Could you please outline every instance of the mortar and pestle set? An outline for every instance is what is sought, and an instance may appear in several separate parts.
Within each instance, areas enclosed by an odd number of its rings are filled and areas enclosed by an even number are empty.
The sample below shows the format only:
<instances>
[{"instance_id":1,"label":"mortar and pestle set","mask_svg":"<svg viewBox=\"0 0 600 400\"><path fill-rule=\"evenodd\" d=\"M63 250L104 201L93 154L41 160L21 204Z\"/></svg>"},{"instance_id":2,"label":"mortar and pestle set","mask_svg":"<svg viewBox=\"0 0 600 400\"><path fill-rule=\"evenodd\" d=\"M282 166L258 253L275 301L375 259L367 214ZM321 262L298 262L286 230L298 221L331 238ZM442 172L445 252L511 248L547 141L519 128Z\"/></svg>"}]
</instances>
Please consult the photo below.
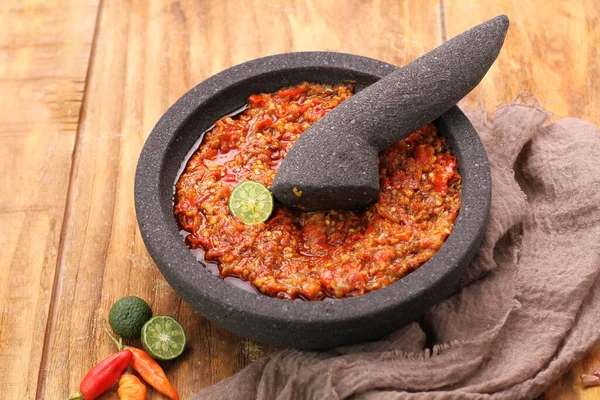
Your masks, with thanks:
<instances>
[{"instance_id":1,"label":"mortar and pestle set","mask_svg":"<svg viewBox=\"0 0 600 400\"><path fill-rule=\"evenodd\" d=\"M249 61L212 76L189 91L164 114L148 137L139 160L135 183L135 199L138 222L149 253L171 286L197 311L222 327L248 338L268 343L299 348L325 348L372 340L412 322L424 312L459 289L463 269L468 265L481 242L489 214L491 194L490 168L485 151L474 128L455 104L479 83L500 52L508 27L508 17L499 16L461 34L402 68L372 59L348 54L325 52L288 53ZM452 233L438 252L418 269L391 285L359 297L321 302L287 301L244 291L229 284L200 266L182 239L172 211L173 187L181 162L199 137L218 119L241 106L252 93L271 92L305 81L333 84L354 80L357 93L334 109L306 130L292 147L281 164L271 188L276 199L285 205L305 211L328 210L360 210L375 202L379 194L379 153L433 120L439 133L446 137L457 160L462 179L461 208Z\"/></svg>"}]
</instances>

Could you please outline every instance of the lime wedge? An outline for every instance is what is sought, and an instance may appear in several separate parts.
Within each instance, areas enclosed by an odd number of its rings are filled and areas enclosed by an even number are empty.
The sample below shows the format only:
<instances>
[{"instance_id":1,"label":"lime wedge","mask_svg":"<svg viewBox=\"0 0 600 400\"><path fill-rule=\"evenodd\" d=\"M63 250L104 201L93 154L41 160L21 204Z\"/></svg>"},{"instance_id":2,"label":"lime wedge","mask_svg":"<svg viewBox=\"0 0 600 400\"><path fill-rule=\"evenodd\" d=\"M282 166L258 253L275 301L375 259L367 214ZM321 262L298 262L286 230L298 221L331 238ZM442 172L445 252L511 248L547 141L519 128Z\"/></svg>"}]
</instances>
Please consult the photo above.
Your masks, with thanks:
<instances>
[{"instance_id":1,"label":"lime wedge","mask_svg":"<svg viewBox=\"0 0 600 400\"><path fill-rule=\"evenodd\" d=\"M182 327L176 320L169 316L161 315L152 318L143 325L141 333L141 342L145 350L152 358L160 360L171 360L180 356L185 349L186 339L184 331Z\"/></svg>"},{"instance_id":2,"label":"lime wedge","mask_svg":"<svg viewBox=\"0 0 600 400\"><path fill-rule=\"evenodd\" d=\"M237 185L233 190L229 198L229 208L232 215L241 219L245 224L250 225L261 223L266 221L272 213L274 205L273 197L270 191L262 184L258 182L247 180Z\"/></svg>"}]
</instances>

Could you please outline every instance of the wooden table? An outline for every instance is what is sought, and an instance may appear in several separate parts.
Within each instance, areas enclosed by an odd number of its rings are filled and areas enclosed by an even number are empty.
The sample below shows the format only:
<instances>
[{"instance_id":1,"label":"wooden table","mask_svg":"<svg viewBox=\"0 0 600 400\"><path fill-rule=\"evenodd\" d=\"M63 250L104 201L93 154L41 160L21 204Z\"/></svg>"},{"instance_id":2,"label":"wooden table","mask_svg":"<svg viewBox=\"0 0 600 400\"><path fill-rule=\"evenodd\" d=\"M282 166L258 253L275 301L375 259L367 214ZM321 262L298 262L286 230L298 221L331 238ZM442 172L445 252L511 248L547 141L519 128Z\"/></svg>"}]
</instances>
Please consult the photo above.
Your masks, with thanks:
<instances>
[{"instance_id":1,"label":"wooden table","mask_svg":"<svg viewBox=\"0 0 600 400\"><path fill-rule=\"evenodd\" d=\"M527 89L543 100L556 117L575 116L599 123L600 86L600 3L596 0L554 1L390 0L357 1L194 0L4 0L0 8L0 194L0 264L5 278L0 280L0 392L3 399L60 399L75 391L87 370L115 349L99 327L113 302L124 295L137 295L148 300L156 313L170 313L183 323L189 336L189 349L183 359L165 368L184 399L197 390L229 376L273 349L228 333L192 311L166 283L147 254L139 234L133 208L134 169L144 140L162 113L183 93L209 76L232 65L258 57L290 51L329 50L359 54L402 65L466 29L500 13L509 14L511 26L504 50L486 78L468 98L480 95L490 109ZM600 345L547 392L546 399L600 398L600 389L580 390L578 375L600 363ZM103 398L117 398L115 389ZM148 398L163 398L153 392Z\"/></svg>"}]
</instances>

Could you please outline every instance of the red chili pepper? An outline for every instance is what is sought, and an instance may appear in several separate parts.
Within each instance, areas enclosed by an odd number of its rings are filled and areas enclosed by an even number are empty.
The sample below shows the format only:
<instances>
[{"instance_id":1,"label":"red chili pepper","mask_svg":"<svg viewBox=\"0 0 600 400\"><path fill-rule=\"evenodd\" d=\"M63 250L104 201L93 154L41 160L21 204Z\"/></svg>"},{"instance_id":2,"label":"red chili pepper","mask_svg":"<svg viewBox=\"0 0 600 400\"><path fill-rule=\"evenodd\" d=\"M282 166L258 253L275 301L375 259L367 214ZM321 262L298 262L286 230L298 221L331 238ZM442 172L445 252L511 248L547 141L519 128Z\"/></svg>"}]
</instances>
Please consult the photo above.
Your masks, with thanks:
<instances>
[{"instance_id":1,"label":"red chili pepper","mask_svg":"<svg viewBox=\"0 0 600 400\"><path fill-rule=\"evenodd\" d=\"M124 349L132 354L131 363L132 368L142 376L142 378L156 390L174 400L178 400L179 398L178 394L169 381L160 365L144 351L135 347L123 346L122 341L115 338L108 330L105 324L103 324L103 328L117 347L119 349Z\"/></svg>"},{"instance_id":2,"label":"red chili pepper","mask_svg":"<svg viewBox=\"0 0 600 400\"><path fill-rule=\"evenodd\" d=\"M130 351L123 350L108 357L98 364L88 372L81 382L79 392L71 396L68 400L82 399L87 400L94 400L112 386L119 378L119 377L132 361L133 355Z\"/></svg>"},{"instance_id":3,"label":"red chili pepper","mask_svg":"<svg viewBox=\"0 0 600 400\"><path fill-rule=\"evenodd\" d=\"M249 96L249 101L252 107L256 107L261 106L263 105L265 101L265 97L261 95L257 94L256 94Z\"/></svg>"},{"instance_id":4,"label":"red chili pepper","mask_svg":"<svg viewBox=\"0 0 600 400\"><path fill-rule=\"evenodd\" d=\"M375 228L375 224L373 223L365 230L364 235L367 235L373 232Z\"/></svg>"},{"instance_id":5,"label":"red chili pepper","mask_svg":"<svg viewBox=\"0 0 600 400\"><path fill-rule=\"evenodd\" d=\"M435 191L444 195L447 194L448 188L447 184L450 179L454 174L456 167L456 160L454 156L448 155L440 155L436 161L436 164L441 166L440 168L436 168L436 170L434 173L434 180L433 182Z\"/></svg>"},{"instance_id":6,"label":"red chili pepper","mask_svg":"<svg viewBox=\"0 0 600 400\"><path fill-rule=\"evenodd\" d=\"M265 128L270 127L273 125L273 120L267 117L267 118L264 119L256 124L255 128L257 129L255 130L261 130Z\"/></svg>"},{"instance_id":7,"label":"red chili pepper","mask_svg":"<svg viewBox=\"0 0 600 400\"><path fill-rule=\"evenodd\" d=\"M237 178L235 174L226 174L222 179L222 181L231 183L235 183L237 182Z\"/></svg>"},{"instance_id":8,"label":"red chili pepper","mask_svg":"<svg viewBox=\"0 0 600 400\"><path fill-rule=\"evenodd\" d=\"M209 149L205 152L205 158L212 160L218 155L218 151L215 149L211 149L213 148Z\"/></svg>"},{"instance_id":9,"label":"red chili pepper","mask_svg":"<svg viewBox=\"0 0 600 400\"><path fill-rule=\"evenodd\" d=\"M284 218L285 216L285 214L281 213L272 218L268 221L267 220L267 224L274 224L275 222L280 220Z\"/></svg>"},{"instance_id":10,"label":"red chili pepper","mask_svg":"<svg viewBox=\"0 0 600 400\"><path fill-rule=\"evenodd\" d=\"M307 87L298 87L294 88L284 89L280 90L277 94L277 97L283 98L287 97L291 98L295 98L308 91L310 89Z\"/></svg>"}]
</instances>

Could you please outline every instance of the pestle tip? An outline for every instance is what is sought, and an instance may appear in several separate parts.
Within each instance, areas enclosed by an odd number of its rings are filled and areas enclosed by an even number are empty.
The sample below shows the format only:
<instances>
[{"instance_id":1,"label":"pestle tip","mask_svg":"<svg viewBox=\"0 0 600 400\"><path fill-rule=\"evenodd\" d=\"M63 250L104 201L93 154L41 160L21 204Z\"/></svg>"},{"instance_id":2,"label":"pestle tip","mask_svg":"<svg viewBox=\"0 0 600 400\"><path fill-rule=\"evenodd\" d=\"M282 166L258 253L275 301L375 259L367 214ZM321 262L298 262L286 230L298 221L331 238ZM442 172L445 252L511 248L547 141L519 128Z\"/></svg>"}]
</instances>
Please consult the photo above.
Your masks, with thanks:
<instances>
[{"instance_id":1,"label":"pestle tip","mask_svg":"<svg viewBox=\"0 0 600 400\"><path fill-rule=\"evenodd\" d=\"M500 15L494 18L494 20L497 20L508 27L509 23L509 19L507 15L503 14Z\"/></svg>"},{"instance_id":2,"label":"pestle tip","mask_svg":"<svg viewBox=\"0 0 600 400\"><path fill-rule=\"evenodd\" d=\"M494 25L498 26L500 31L505 34L508 30L510 23L510 21L507 15L501 14L503 15L499 15L488 21L488 24Z\"/></svg>"}]
</instances>

